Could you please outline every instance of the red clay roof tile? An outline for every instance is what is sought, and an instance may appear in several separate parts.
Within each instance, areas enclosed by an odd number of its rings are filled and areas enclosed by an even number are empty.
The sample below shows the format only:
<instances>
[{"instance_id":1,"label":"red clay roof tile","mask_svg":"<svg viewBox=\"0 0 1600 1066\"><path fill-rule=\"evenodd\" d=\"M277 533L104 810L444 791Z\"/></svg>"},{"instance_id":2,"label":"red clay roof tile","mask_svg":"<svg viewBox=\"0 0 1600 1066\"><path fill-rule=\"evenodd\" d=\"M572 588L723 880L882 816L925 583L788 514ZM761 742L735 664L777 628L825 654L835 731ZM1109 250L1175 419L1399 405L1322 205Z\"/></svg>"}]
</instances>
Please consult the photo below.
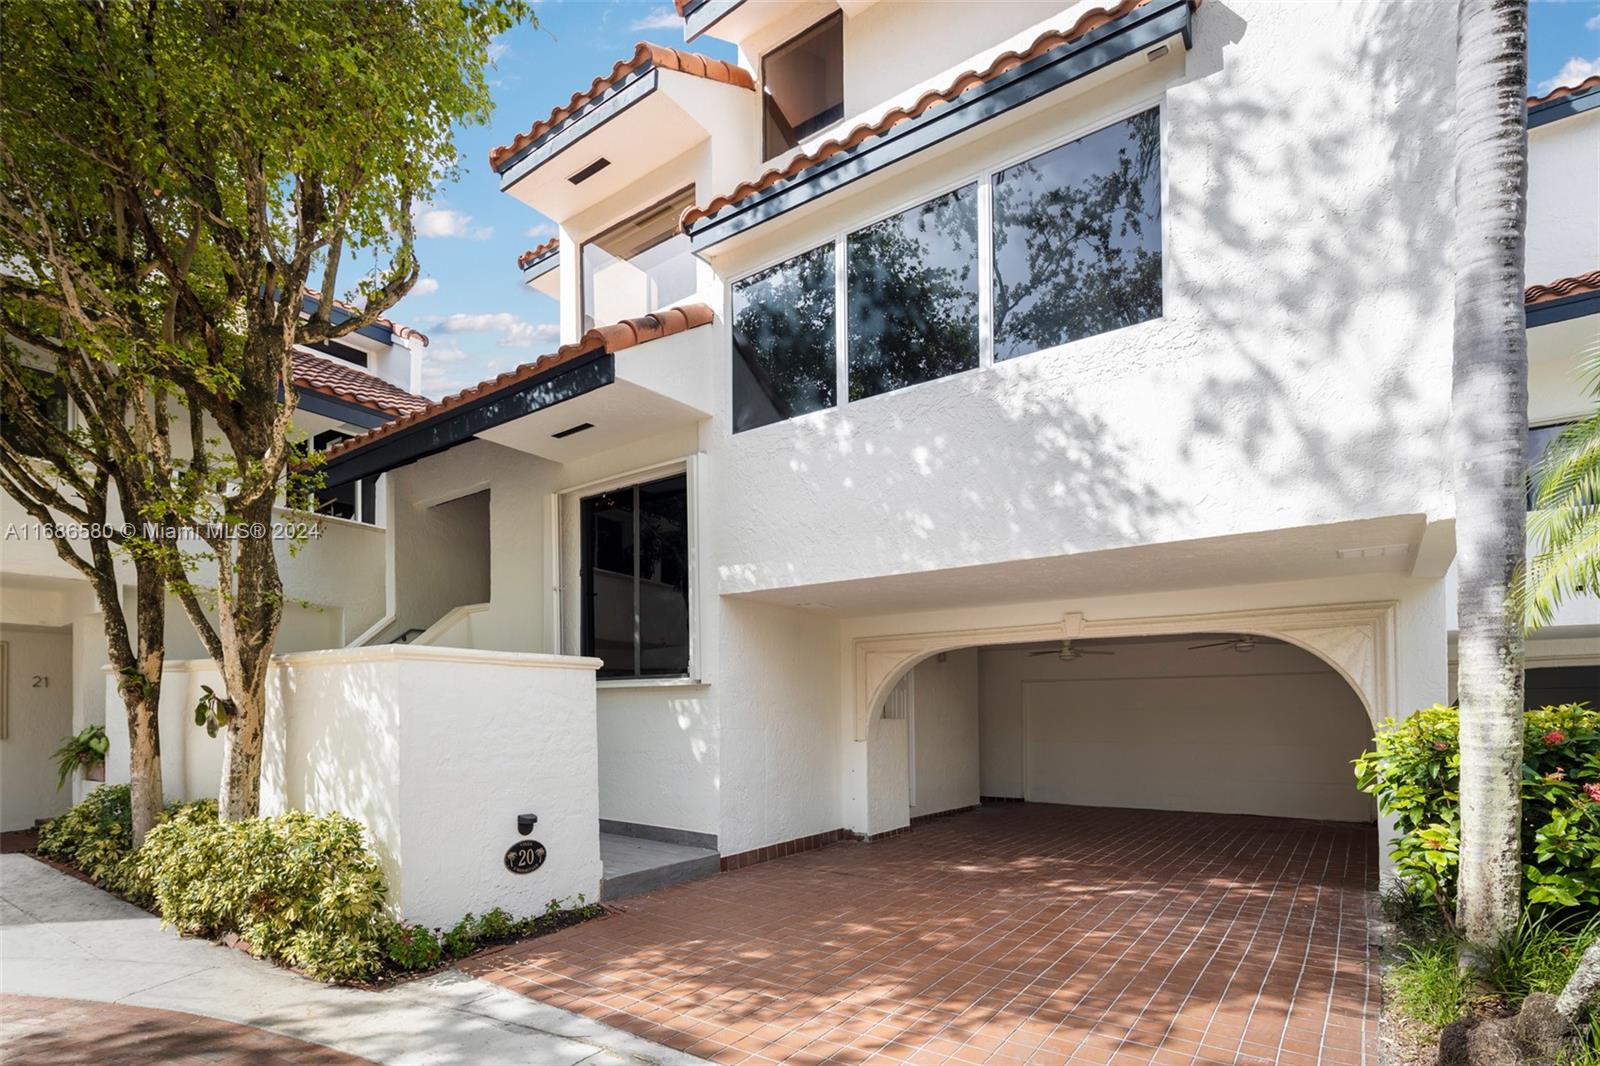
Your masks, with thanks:
<instances>
[{"instance_id":1,"label":"red clay roof tile","mask_svg":"<svg viewBox=\"0 0 1600 1066\"><path fill-rule=\"evenodd\" d=\"M588 89L574 94L567 104L558 107L546 118L538 121L525 133L517 135L511 144L498 146L489 152L490 168L498 171L501 164L556 126L629 73L648 63L659 69L675 71L747 89L754 90L754 81L749 72L736 65L697 54L640 41L631 57L616 63L608 74L594 80Z\"/></svg>"},{"instance_id":2,"label":"red clay roof tile","mask_svg":"<svg viewBox=\"0 0 1600 1066\"><path fill-rule=\"evenodd\" d=\"M431 420L465 404L507 389L562 364L597 351L617 352L653 340L670 336L712 323L714 311L707 304L695 303L672 308L591 330L575 343L562 346L554 352L412 412L335 446L326 453L330 459L368 445L401 429Z\"/></svg>"},{"instance_id":3,"label":"red clay roof tile","mask_svg":"<svg viewBox=\"0 0 1600 1066\"><path fill-rule=\"evenodd\" d=\"M1590 76L1577 84L1566 86L1560 86L1541 96L1531 96L1527 98L1527 106L1530 108L1559 99L1572 94L1589 90L1600 86L1600 74Z\"/></svg>"},{"instance_id":4,"label":"red clay roof tile","mask_svg":"<svg viewBox=\"0 0 1600 1066\"><path fill-rule=\"evenodd\" d=\"M292 353L292 379L297 389L309 390L399 417L425 408L429 404L426 398L406 391L356 366L333 357L297 350Z\"/></svg>"},{"instance_id":5,"label":"red clay roof tile","mask_svg":"<svg viewBox=\"0 0 1600 1066\"><path fill-rule=\"evenodd\" d=\"M729 193L712 199L706 205L687 208L680 218L680 229L686 229L691 223L716 214L728 206L761 192L869 139L883 134L903 122L921 115L932 108L953 101L963 93L1054 49L1069 44L1096 29L1135 10L1151 0L1123 0L1113 7L1098 7L1085 12L1068 30L1044 32L1023 52L1008 51L999 56L983 71L969 70L956 77L943 91L929 91L908 107L894 107L875 122L860 125L843 137L828 140L811 152L798 154L782 167L770 169L753 181L742 183Z\"/></svg>"},{"instance_id":6,"label":"red clay roof tile","mask_svg":"<svg viewBox=\"0 0 1600 1066\"><path fill-rule=\"evenodd\" d=\"M1600 269L1579 275L1564 278L1548 283L1528 286L1525 291L1525 303L1531 305L1576 295L1600 291Z\"/></svg>"},{"instance_id":7,"label":"red clay roof tile","mask_svg":"<svg viewBox=\"0 0 1600 1066\"><path fill-rule=\"evenodd\" d=\"M518 269L525 269L531 262L559 247L559 237L554 237L521 254L518 258Z\"/></svg>"}]
</instances>

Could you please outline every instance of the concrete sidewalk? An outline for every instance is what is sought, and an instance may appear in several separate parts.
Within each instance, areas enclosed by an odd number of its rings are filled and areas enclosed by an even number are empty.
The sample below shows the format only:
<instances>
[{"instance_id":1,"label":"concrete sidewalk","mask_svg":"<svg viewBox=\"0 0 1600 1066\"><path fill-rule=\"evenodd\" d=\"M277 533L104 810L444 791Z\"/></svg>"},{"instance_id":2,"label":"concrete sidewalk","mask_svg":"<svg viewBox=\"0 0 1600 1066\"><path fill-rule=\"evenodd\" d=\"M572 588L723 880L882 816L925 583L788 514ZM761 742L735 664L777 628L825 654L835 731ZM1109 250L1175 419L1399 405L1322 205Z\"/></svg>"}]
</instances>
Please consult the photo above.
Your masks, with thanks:
<instances>
[{"instance_id":1,"label":"concrete sidewalk","mask_svg":"<svg viewBox=\"0 0 1600 1066\"><path fill-rule=\"evenodd\" d=\"M230 1021L320 1044L381 1063L565 1064L698 1063L698 1059L452 970L379 993L321 985L232 949L178 936L149 914L22 854L0 855L0 992L105 1002L186 1012Z\"/></svg>"}]
</instances>

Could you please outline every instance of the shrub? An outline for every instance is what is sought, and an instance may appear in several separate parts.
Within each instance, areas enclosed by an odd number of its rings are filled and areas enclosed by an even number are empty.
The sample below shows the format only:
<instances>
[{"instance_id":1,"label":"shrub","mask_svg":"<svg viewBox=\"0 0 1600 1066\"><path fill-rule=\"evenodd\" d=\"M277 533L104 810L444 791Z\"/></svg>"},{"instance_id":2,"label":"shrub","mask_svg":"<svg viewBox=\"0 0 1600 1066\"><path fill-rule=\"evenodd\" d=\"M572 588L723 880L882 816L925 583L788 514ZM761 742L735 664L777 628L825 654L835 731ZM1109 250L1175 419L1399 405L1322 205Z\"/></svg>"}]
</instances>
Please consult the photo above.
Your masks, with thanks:
<instances>
[{"instance_id":1,"label":"shrub","mask_svg":"<svg viewBox=\"0 0 1600 1066\"><path fill-rule=\"evenodd\" d=\"M39 854L67 863L109 889L120 892L126 889L125 862L132 849L131 793L129 785L102 785L65 813L49 821L41 828L36 848Z\"/></svg>"},{"instance_id":2,"label":"shrub","mask_svg":"<svg viewBox=\"0 0 1600 1066\"><path fill-rule=\"evenodd\" d=\"M442 961L444 950L435 934L424 926L390 920L386 925L383 938L383 949L385 957L394 969L405 972L431 969Z\"/></svg>"},{"instance_id":3,"label":"shrub","mask_svg":"<svg viewBox=\"0 0 1600 1066\"><path fill-rule=\"evenodd\" d=\"M162 919L185 933L209 936L237 933L255 954L280 960L320 980L348 981L370 978L382 968L385 886L379 862L365 846L361 824L339 814L315 815L299 812L229 823L217 822L214 804L187 807L152 830L131 864L134 885L152 899Z\"/></svg>"},{"instance_id":4,"label":"shrub","mask_svg":"<svg viewBox=\"0 0 1600 1066\"><path fill-rule=\"evenodd\" d=\"M1522 780L1522 845L1525 899L1533 911L1600 907L1600 712L1583 704L1569 704L1527 712ZM1459 754L1457 708L1436 705L1418 711L1403 721L1386 721L1375 738L1374 747L1355 761L1358 787L1376 797L1380 811L1394 817L1399 835L1391 852L1401 882L1409 892L1449 913L1454 907L1459 844Z\"/></svg>"}]
</instances>

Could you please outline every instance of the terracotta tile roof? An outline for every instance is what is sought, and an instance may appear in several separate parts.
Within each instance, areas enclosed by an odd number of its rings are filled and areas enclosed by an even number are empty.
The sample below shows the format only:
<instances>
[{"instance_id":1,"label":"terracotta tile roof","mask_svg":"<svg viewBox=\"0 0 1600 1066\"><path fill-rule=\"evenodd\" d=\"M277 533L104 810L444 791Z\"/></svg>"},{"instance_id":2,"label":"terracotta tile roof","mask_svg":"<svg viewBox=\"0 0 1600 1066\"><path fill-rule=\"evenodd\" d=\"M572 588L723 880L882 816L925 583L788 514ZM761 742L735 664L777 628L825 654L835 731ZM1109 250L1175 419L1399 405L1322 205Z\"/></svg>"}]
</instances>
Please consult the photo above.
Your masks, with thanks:
<instances>
[{"instance_id":1,"label":"terracotta tile roof","mask_svg":"<svg viewBox=\"0 0 1600 1066\"><path fill-rule=\"evenodd\" d=\"M983 71L968 70L958 76L943 90L929 91L908 107L894 107L876 121L859 125L843 137L828 140L811 152L797 155L780 168L770 169L753 181L742 183L728 194L716 197L703 206L687 208L680 219L680 229L686 229L691 223L716 214L728 206L761 192L869 139L883 134L901 123L920 116L932 108L955 100L962 94L1054 49L1062 47L1150 2L1146 0L1122 0L1113 7L1098 7L1085 12L1069 29L1046 31L1022 52L1009 51L999 56ZM1197 7L1200 0L1190 0Z\"/></svg>"},{"instance_id":2,"label":"terracotta tile roof","mask_svg":"<svg viewBox=\"0 0 1600 1066\"><path fill-rule=\"evenodd\" d=\"M1527 287L1525 291L1525 303L1531 305L1577 295L1600 291L1600 269L1583 274L1564 278L1545 284L1536 284Z\"/></svg>"},{"instance_id":3,"label":"terracotta tile roof","mask_svg":"<svg viewBox=\"0 0 1600 1066\"><path fill-rule=\"evenodd\" d=\"M400 430L441 416L463 405L511 388L554 367L598 351L616 352L709 324L714 320L714 312L707 304L695 303L672 308L645 316L590 330L580 339L538 359L419 409L335 446L327 454L330 459L362 447Z\"/></svg>"},{"instance_id":4,"label":"terracotta tile roof","mask_svg":"<svg viewBox=\"0 0 1600 1066\"><path fill-rule=\"evenodd\" d=\"M429 338L421 332L411 327L398 324L387 318L379 318L373 324L389 330L393 334L400 337L418 339L426 347L429 343ZM347 314L354 315L360 313L360 309L341 300L334 299L334 306ZM304 294L312 300L321 299L318 290L307 287Z\"/></svg>"},{"instance_id":5,"label":"terracotta tile roof","mask_svg":"<svg viewBox=\"0 0 1600 1066\"><path fill-rule=\"evenodd\" d=\"M559 237L555 237L523 253L518 258L518 269L526 269L529 264L559 247Z\"/></svg>"},{"instance_id":6,"label":"terracotta tile roof","mask_svg":"<svg viewBox=\"0 0 1600 1066\"><path fill-rule=\"evenodd\" d=\"M589 88L573 95L567 104L557 107L548 117L537 122L525 133L517 135L511 144L499 146L489 151L490 168L497 171L503 163L566 119L629 73L650 62L656 68L675 71L752 90L755 82L749 72L736 65L697 54L640 41L631 57L615 64L609 74L594 80Z\"/></svg>"},{"instance_id":7,"label":"terracotta tile roof","mask_svg":"<svg viewBox=\"0 0 1600 1066\"><path fill-rule=\"evenodd\" d=\"M1556 100L1566 96L1600 87L1600 74L1593 75L1574 85L1566 86L1560 86L1541 96L1531 96L1527 98L1527 106L1530 108Z\"/></svg>"},{"instance_id":8,"label":"terracotta tile roof","mask_svg":"<svg viewBox=\"0 0 1600 1066\"><path fill-rule=\"evenodd\" d=\"M296 387L340 399L398 417L420 410L428 405L426 398L406 391L356 366L333 357L297 350L292 353L292 378Z\"/></svg>"}]
</instances>

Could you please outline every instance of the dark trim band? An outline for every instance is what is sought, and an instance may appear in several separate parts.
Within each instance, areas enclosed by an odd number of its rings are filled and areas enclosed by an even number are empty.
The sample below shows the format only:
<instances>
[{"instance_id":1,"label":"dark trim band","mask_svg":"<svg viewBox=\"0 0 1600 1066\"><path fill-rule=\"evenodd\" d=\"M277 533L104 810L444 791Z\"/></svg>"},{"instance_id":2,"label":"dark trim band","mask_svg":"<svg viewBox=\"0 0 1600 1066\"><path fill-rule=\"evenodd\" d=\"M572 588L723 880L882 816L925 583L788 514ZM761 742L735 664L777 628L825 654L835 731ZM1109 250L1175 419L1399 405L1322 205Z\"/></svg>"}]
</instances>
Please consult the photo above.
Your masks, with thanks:
<instances>
[{"instance_id":1,"label":"dark trim band","mask_svg":"<svg viewBox=\"0 0 1600 1066\"><path fill-rule=\"evenodd\" d=\"M391 422L395 416L342 398L328 395L304 386L296 386L298 409L369 429Z\"/></svg>"},{"instance_id":2,"label":"dark trim band","mask_svg":"<svg viewBox=\"0 0 1600 1066\"><path fill-rule=\"evenodd\" d=\"M790 178L688 226L692 250L702 251L748 229L772 219L1036 99L1060 87L1181 33L1186 48L1191 47L1191 0L1162 0L1139 8L1067 45L1049 52L890 129L838 153Z\"/></svg>"},{"instance_id":3,"label":"dark trim band","mask_svg":"<svg viewBox=\"0 0 1600 1066\"><path fill-rule=\"evenodd\" d=\"M647 60L592 99L583 104L569 116L495 168L501 179L500 191L505 192L533 171L654 92L658 84L658 72L653 62Z\"/></svg>"},{"instance_id":4,"label":"dark trim band","mask_svg":"<svg viewBox=\"0 0 1600 1066\"><path fill-rule=\"evenodd\" d=\"M1543 301L1526 306L1526 325L1529 329L1591 315L1600 315L1600 291L1576 294L1558 299Z\"/></svg>"},{"instance_id":5,"label":"dark trim band","mask_svg":"<svg viewBox=\"0 0 1600 1066\"><path fill-rule=\"evenodd\" d=\"M1548 123L1573 116L1600 106L1600 84L1580 92L1575 92L1537 106L1528 111L1527 128L1531 130Z\"/></svg>"},{"instance_id":6,"label":"dark trim band","mask_svg":"<svg viewBox=\"0 0 1600 1066\"><path fill-rule=\"evenodd\" d=\"M599 349L593 353L551 368L513 387L484 396L450 410L440 416L416 423L328 461L325 467L325 487L331 488L403 466L462 444L479 433L611 384L615 380L614 355Z\"/></svg>"},{"instance_id":7,"label":"dark trim band","mask_svg":"<svg viewBox=\"0 0 1600 1066\"><path fill-rule=\"evenodd\" d=\"M530 283L557 269L560 261L560 250L559 246L530 261L521 267L525 283Z\"/></svg>"},{"instance_id":8,"label":"dark trim band","mask_svg":"<svg viewBox=\"0 0 1600 1066\"><path fill-rule=\"evenodd\" d=\"M715 24L742 4L745 0L699 0L686 5L684 16L684 41L691 42L712 28Z\"/></svg>"}]
</instances>

